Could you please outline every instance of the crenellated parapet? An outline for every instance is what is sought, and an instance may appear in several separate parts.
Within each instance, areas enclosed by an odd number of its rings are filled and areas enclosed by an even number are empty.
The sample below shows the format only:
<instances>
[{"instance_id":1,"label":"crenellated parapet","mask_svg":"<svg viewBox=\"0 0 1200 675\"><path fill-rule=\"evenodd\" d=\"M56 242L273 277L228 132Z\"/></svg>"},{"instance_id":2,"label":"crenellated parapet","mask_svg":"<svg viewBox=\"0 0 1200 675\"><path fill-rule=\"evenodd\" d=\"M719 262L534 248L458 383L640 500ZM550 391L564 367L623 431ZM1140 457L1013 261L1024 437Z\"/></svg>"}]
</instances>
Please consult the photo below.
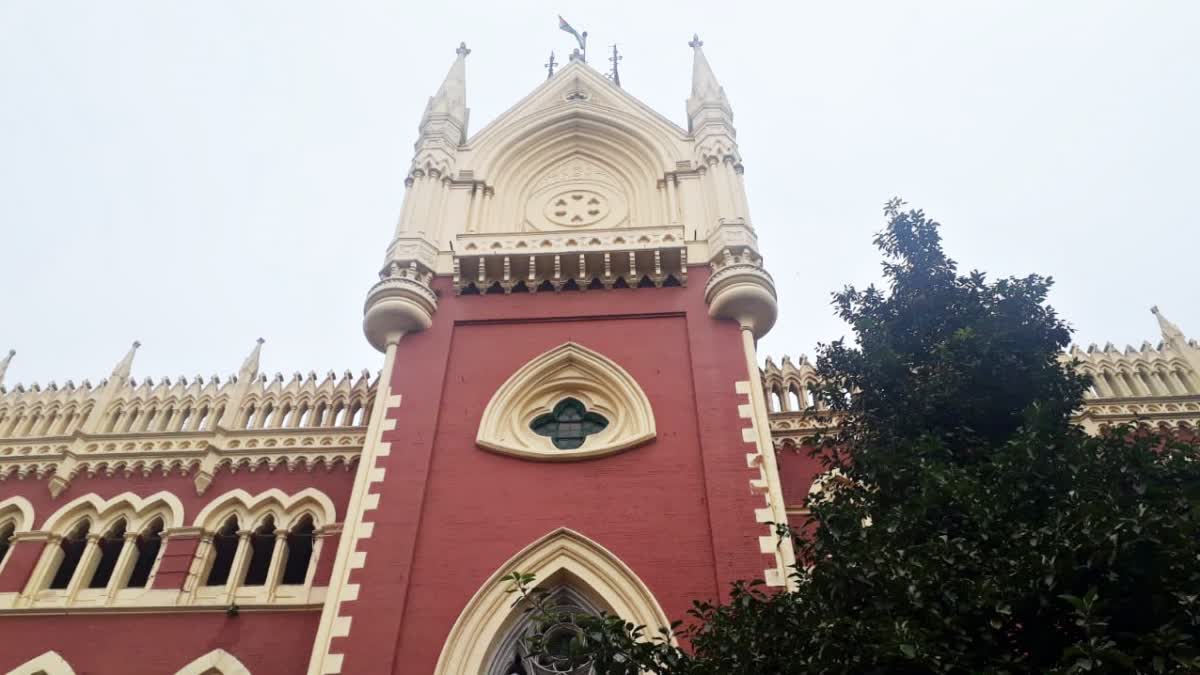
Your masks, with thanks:
<instances>
[{"instance_id":1,"label":"crenellated parapet","mask_svg":"<svg viewBox=\"0 0 1200 675\"><path fill-rule=\"evenodd\" d=\"M362 447L377 383L372 373L335 372L268 376L257 371L261 340L236 375L169 379L135 379L129 376L136 344L114 370L113 376L94 386L87 382L0 388L0 478L46 478L51 493L57 495L79 474L178 472L193 475L199 492L204 492L217 470L302 469L351 467Z\"/></svg>"},{"instance_id":2,"label":"crenellated parapet","mask_svg":"<svg viewBox=\"0 0 1200 675\"><path fill-rule=\"evenodd\" d=\"M1110 343L1100 347L1094 344L1084 349L1073 345L1061 358L1064 364L1072 364L1091 379L1092 385L1084 394L1084 403L1076 419L1087 430L1094 433L1107 426L1119 424L1149 424L1191 429L1200 428L1200 343L1188 339L1154 307L1164 339L1155 346L1146 341L1139 347L1116 348ZM772 435L776 447L798 447L808 437L834 423L813 392L819 383L815 368L803 354L796 362L785 356L779 366L769 357L761 371L763 388L769 412Z\"/></svg>"}]
</instances>

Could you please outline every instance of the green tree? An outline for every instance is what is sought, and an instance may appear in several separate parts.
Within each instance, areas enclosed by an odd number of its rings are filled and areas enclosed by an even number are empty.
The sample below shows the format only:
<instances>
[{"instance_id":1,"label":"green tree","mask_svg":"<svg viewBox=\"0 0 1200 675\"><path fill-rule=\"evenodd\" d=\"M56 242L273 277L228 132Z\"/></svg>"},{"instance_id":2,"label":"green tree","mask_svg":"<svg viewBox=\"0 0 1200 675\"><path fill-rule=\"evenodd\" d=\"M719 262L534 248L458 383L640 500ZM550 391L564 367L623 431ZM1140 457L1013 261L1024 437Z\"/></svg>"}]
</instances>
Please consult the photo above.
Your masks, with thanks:
<instances>
[{"instance_id":1,"label":"green tree","mask_svg":"<svg viewBox=\"0 0 1200 675\"><path fill-rule=\"evenodd\" d=\"M1123 428L1091 437L1070 422L1088 382L1061 360L1070 329L1045 302L1052 279L1035 275L989 281L980 271L961 274L943 250L937 224L895 199L886 206L887 228L874 239L884 256L885 289L848 287L833 296L837 312L854 329L854 344L840 340L820 347L817 367L824 384L820 394L839 422L813 449L840 478L808 501L811 516L797 542L796 591L772 592L759 582L737 583L728 604L696 603L686 620L671 627L683 648L612 616L576 618L582 629L563 658L592 662L597 673L633 674L649 670L664 675L799 673L1200 673L1200 451L1164 430ZM544 622L557 618L528 591L533 579L514 574L512 585Z\"/></svg>"}]
</instances>

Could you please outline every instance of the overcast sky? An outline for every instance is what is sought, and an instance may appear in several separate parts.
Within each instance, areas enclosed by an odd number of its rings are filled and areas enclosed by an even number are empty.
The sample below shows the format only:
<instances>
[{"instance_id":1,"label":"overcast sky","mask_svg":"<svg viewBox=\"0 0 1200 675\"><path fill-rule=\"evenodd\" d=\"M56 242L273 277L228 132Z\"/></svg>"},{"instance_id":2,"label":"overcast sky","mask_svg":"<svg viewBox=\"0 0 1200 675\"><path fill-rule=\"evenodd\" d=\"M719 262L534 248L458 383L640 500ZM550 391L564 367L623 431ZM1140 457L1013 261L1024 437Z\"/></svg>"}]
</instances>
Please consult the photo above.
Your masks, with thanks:
<instances>
[{"instance_id":1,"label":"overcast sky","mask_svg":"<svg viewBox=\"0 0 1200 675\"><path fill-rule=\"evenodd\" d=\"M621 44L624 88L682 125L690 80L690 35L697 31L734 107L754 223L779 290L781 319L761 346L763 354L812 353L816 344L842 335L846 327L830 315L829 293L846 283L876 280L879 260L870 243L886 199L898 194L941 221L948 251L965 266L1003 275L1040 272L1057 278L1051 301L1077 330L1078 343L1159 341L1149 306L1156 303L1190 335L1200 337L1200 305L1194 271L1200 237L1196 211L1200 142L1200 2L1158 2L807 2L484 2L68 2L2 0L0 14L0 348L19 350L6 382L102 378L136 337L144 343L133 373L140 378L234 372L256 337L265 337L264 370L377 369L382 361L360 334L361 307L393 230L420 115L464 39L469 44L468 102L475 131L540 83L550 49L564 60L572 38L556 29L556 12L591 34L593 66L607 71L605 45Z\"/></svg>"}]
</instances>

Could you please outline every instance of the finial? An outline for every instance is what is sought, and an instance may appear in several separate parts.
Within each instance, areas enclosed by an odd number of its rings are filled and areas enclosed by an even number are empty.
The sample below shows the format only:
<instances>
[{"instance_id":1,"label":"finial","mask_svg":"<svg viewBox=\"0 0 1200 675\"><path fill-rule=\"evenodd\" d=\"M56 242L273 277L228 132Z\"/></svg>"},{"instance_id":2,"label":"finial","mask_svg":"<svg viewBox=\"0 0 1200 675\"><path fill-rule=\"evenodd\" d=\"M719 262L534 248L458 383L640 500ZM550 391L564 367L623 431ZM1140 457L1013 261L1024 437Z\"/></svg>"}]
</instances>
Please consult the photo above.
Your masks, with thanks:
<instances>
[{"instance_id":1,"label":"finial","mask_svg":"<svg viewBox=\"0 0 1200 675\"><path fill-rule=\"evenodd\" d=\"M612 46L612 56L608 59L612 64L612 69L609 75L610 79L619 87L621 86L620 82L619 69L618 64L624 58L618 54L618 45L614 43Z\"/></svg>"},{"instance_id":2,"label":"finial","mask_svg":"<svg viewBox=\"0 0 1200 675\"><path fill-rule=\"evenodd\" d=\"M12 359L16 352L11 348L3 359L0 359L0 385L2 385L6 371Z\"/></svg>"},{"instance_id":3,"label":"finial","mask_svg":"<svg viewBox=\"0 0 1200 675\"><path fill-rule=\"evenodd\" d=\"M466 46L465 41L462 41L456 50L456 54L461 57L465 57L471 53L471 50Z\"/></svg>"},{"instance_id":4,"label":"finial","mask_svg":"<svg viewBox=\"0 0 1200 675\"><path fill-rule=\"evenodd\" d=\"M1165 343L1178 349L1188 344L1187 340L1181 329L1176 325L1167 319L1160 309L1156 305L1151 307L1151 311L1156 317Z\"/></svg>"},{"instance_id":5,"label":"finial","mask_svg":"<svg viewBox=\"0 0 1200 675\"><path fill-rule=\"evenodd\" d=\"M140 341L133 341L130 349L114 368L112 372L112 381L119 381L123 382L129 379L133 362L137 350L141 345Z\"/></svg>"},{"instance_id":6,"label":"finial","mask_svg":"<svg viewBox=\"0 0 1200 675\"><path fill-rule=\"evenodd\" d=\"M698 36L699 35L694 32L693 39L687 44L694 49L697 49L703 46L703 43Z\"/></svg>"},{"instance_id":7,"label":"finial","mask_svg":"<svg viewBox=\"0 0 1200 675\"><path fill-rule=\"evenodd\" d=\"M256 341L256 345L244 361L238 373L239 380L246 381L250 381L258 371L262 347L265 341L261 336Z\"/></svg>"},{"instance_id":8,"label":"finial","mask_svg":"<svg viewBox=\"0 0 1200 675\"><path fill-rule=\"evenodd\" d=\"M551 51L548 61L544 66L548 71L547 79L549 80L553 77L555 68L558 64L555 60L555 56L553 51Z\"/></svg>"}]
</instances>

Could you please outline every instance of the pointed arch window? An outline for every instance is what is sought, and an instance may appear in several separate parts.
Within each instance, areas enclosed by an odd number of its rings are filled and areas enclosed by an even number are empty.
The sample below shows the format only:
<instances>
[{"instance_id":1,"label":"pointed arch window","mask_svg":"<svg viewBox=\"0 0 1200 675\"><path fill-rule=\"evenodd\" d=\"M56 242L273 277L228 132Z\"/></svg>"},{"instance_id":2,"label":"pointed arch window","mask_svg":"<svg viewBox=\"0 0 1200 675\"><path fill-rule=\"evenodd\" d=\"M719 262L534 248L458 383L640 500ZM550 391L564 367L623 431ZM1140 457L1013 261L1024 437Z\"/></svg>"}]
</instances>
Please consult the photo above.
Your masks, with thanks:
<instances>
[{"instance_id":1,"label":"pointed arch window","mask_svg":"<svg viewBox=\"0 0 1200 675\"><path fill-rule=\"evenodd\" d=\"M88 586L89 588L98 589L106 588L116 568L120 554L125 542L126 522L122 519L114 523L98 542L99 550L99 558Z\"/></svg>"},{"instance_id":2,"label":"pointed arch window","mask_svg":"<svg viewBox=\"0 0 1200 675\"><path fill-rule=\"evenodd\" d=\"M152 569L158 557L162 542L161 535L163 528L163 522L161 518L154 521L142 534L137 537L135 544L137 553L137 557L126 586L130 588L143 588L147 586Z\"/></svg>"},{"instance_id":3,"label":"pointed arch window","mask_svg":"<svg viewBox=\"0 0 1200 675\"><path fill-rule=\"evenodd\" d=\"M3 563L11 546L11 542L15 528L15 524L11 522L0 525L0 564Z\"/></svg>"},{"instance_id":4,"label":"pointed arch window","mask_svg":"<svg viewBox=\"0 0 1200 675\"><path fill-rule=\"evenodd\" d=\"M548 625L534 620L528 613L514 624L501 641L491 664L486 671L486 675L593 675L594 671L590 664L576 664L572 668L571 643L581 631L574 618L581 615L599 615L602 609L581 593L569 586L560 586L548 591L545 598L560 620ZM535 656L530 655L527 648L526 639L537 636L544 647L545 653Z\"/></svg>"},{"instance_id":5,"label":"pointed arch window","mask_svg":"<svg viewBox=\"0 0 1200 675\"><path fill-rule=\"evenodd\" d=\"M90 522L84 519L60 542L61 556L58 566L49 586L50 589L66 589L70 583L78 567L87 544L87 538L90 528Z\"/></svg>"},{"instance_id":6,"label":"pointed arch window","mask_svg":"<svg viewBox=\"0 0 1200 675\"><path fill-rule=\"evenodd\" d=\"M636 380L618 364L604 355L569 341L529 361L506 380L493 395L483 413L476 441L481 448L520 458L544 461L567 461L605 456L643 444L656 436L655 418L649 399Z\"/></svg>"},{"instance_id":7,"label":"pointed arch window","mask_svg":"<svg viewBox=\"0 0 1200 675\"><path fill-rule=\"evenodd\" d=\"M236 516L230 516L213 537L212 545L214 550L213 563L206 581L207 586L224 586L228 581L238 546L238 521Z\"/></svg>"},{"instance_id":8,"label":"pointed arch window","mask_svg":"<svg viewBox=\"0 0 1200 675\"><path fill-rule=\"evenodd\" d=\"M243 585L248 586L260 586L266 583L271 564L276 538L275 532L276 528L273 516L267 515L261 526L250 537L251 555Z\"/></svg>"},{"instance_id":9,"label":"pointed arch window","mask_svg":"<svg viewBox=\"0 0 1200 675\"><path fill-rule=\"evenodd\" d=\"M296 585L305 583L312 556L315 528L311 516L304 516L302 520L290 531L287 537L287 556L281 584Z\"/></svg>"}]
</instances>

